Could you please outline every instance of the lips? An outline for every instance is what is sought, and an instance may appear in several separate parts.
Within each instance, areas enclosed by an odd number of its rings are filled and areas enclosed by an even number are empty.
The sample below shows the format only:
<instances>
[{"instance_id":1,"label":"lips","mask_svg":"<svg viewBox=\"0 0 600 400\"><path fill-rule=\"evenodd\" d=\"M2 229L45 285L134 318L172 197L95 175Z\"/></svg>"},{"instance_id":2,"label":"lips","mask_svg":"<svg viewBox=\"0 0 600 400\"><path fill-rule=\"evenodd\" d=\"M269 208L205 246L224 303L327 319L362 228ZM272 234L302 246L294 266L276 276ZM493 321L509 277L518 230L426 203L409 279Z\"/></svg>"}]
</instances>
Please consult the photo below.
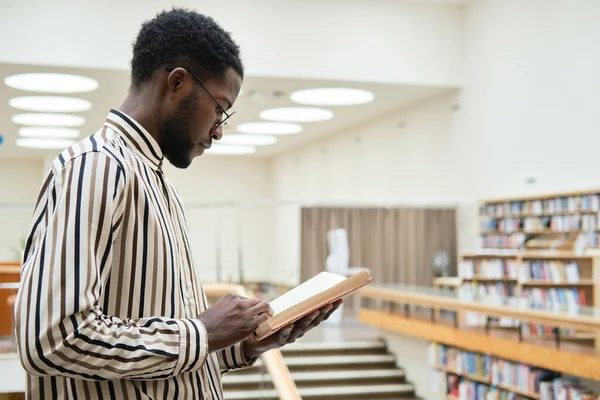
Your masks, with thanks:
<instances>
[{"instance_id":1,"label":"lips","mask_svg":"<svg viewBox=\"0 0 600 400\"><path fill-rule=\"evenodd\" d=\"M201 142L200 145L205 149L210 149L210 148L212 144L211 142L205 143Z\"/></svg>"}]
</instances>

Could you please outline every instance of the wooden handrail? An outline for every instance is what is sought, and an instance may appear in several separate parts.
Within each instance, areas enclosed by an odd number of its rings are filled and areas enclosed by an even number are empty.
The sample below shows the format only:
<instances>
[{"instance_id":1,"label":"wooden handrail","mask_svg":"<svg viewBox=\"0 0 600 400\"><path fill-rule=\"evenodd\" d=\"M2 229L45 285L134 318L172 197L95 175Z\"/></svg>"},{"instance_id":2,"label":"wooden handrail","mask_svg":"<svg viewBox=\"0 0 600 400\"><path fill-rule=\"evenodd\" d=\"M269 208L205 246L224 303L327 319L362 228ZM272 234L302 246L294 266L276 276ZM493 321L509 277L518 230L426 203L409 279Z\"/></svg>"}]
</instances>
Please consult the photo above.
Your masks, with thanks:
<instances>
[{"instance_id":1,"label":"wooden handrail","mask_svg":"<svg viewBox=\"0 0 600 400\"><path fill-rule=\"evenodd\" d=\"M19 274L21 271L22 264L19 262L0 262L0 273L15 274Z\"/></svg>"},{"instance_id":2,"label":"wooden handrail","mask_svg":"<svg viewBox=\"0 0 600 400\"><path fill-rule=\"evenodd\" d=\"M291 376L289 369L285 363L282 354L280 350L275 349L263 354L261 358L268 372L272 379L275 388L281 400L301 400L297 387ZM207 283L203 285L207 297L219 298L231 293L235 293L241 296L250 297L254 297L254 294L243 286L238 284L218 283Z\"/></svg>"},{"instance_id":3,"label":"wooden handrail","mask_svg":"<svg viewBox=\"0 0 600 400\"><path fill-rule=\"evenodd\" d=\"M546 369L596 380L600 380L600 355L595 351L586 347L579 347L568 344L561 344L560 348L550 343L534 340L521 342L516 340L515 335L509 332L500 330L487 333L482 329L458 329L443 324L391 314L386 311L361 309L359 316L361 322L389 331L451 346L474 352L482 353Z\"/></svg>"},{"instance_id":4,"label":"wooden handrail","mask_svg":"<svg viewBox=\"0 0 600 400\"><path fill-rule=\"evenodd\" d=\"M468 311L477 312L496 317L506 317L518 319L527 322L537 323L566 328L573 328L588 331L600 331L600 318L582 315L555 314L547 311L537 310L511 309L510 307L489 305L457 299L447 296L407 291L400 288L394 289L378 286L367 286L361 290L361 297L429 307L436 309L456 311Z\"/></svg>"}]
</instances>

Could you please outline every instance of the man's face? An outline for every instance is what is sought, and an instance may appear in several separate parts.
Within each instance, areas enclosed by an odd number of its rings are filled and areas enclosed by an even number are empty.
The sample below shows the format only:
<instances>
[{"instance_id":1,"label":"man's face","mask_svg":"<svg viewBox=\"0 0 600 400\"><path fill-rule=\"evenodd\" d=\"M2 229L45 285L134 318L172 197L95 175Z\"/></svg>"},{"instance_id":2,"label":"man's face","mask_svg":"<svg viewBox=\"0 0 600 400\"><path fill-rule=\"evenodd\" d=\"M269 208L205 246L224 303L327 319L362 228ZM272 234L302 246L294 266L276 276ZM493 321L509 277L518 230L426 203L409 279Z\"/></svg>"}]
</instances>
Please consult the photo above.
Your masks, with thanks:
<instances>
[{"instance_id":1,"label":"man's face","mask_svg":"<svg viewBox=\"0 0 600 400\"><path fill-rule=\"evenodd\" d=\"M161 146L166 158L175 166L179 168L187 168L195 157L203 154L206 148L210 148L214 140L219 140L222 136L222 127L216 128L217 124L225 117L219 107L207 92L196 80L192 75L188 74L185 80L185 86L192 85L181 89L185 95L178 102L174 110L166 118L163 125ZM226 72L222 81L214 80L202 81L206 87L225 111L229 110L237 98L242 84L241 77L230 67Z\"/></svg>"}]
</instances>

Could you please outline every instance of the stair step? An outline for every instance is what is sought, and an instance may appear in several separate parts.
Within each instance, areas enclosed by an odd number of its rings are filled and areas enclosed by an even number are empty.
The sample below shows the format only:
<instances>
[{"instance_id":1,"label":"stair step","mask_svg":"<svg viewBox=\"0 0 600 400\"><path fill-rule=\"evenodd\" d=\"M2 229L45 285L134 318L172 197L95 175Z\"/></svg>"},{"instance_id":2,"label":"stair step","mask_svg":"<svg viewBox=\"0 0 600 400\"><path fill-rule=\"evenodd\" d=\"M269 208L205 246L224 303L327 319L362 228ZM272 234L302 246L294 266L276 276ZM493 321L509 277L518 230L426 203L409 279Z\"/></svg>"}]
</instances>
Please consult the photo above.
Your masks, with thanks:
<instances>
[{"instance_id":1,"label":"stair step","mask_svg":"<svg viewBox=\"0 0 600 400\"><path fill-rule=\"evenodd\" d=\"M356 351L384 351L386 348L385 342L378 340L374 340L372 341L360 341L338 342L298 343L285 346L281 350L283 355L287 356L290 355L295 355L299 353L325 352Z\"/></svg>"},{"instance_id":2,"label":"stair step","mask_svg":"<svg viewBox=\"0 0 600 400\"><path fill-rule=\"evenodd\" d=\"M337 397L346 399L350 396L363 399L388 395L393 395L407 397L414 394L414 388L412 384L389 384L387 385L357 386L337 386L333 387L301 388L298 389L299 395L303 398L333 398ZM225 400L240 400L271 399L279 399L276 390L258 390L256 391L225 391L224 396Z\"/></svg>"},{"instance_id":3,"label":"stair step","mask_svg":"<svg viewBox=\"0 0 600 400\"><path fill-rule=\"evenodd\" d=\"M339 384L340 381L358 381L367 379L371 381L375 379L404 379L404 372L399 369L375 369L373 370L351 370L296 372L292 373L292 379L298 384L309 382L324 382L331 381L332 384ZM265 382L271 382L271 377L267 374L241 374L231 373L223 376L223 385L238 385Z\"/></svg>"},{"instance_id":4,"label":"stair step","mask_svg":"<svg viewBox=\"0 0 600 400\"><path fill-rule=\"evenodd\" d=\"M388 354L364 355L361 354L357 355L335 355L331 356L319 355L297 356L284 358L284 362L291 370L296 369L313 369L324 368L330 370L338 368L344 368L350 366L379 368L383 365L391 367L395 367L395 356ZM258 360L253 366L226 375L235 374L256 374L258 369L263 367L262 360Z\"/></svg>"},{"instance_id":5,"label":"stair step","mask_svg":"<svg viewBox=\"0 0 600 400\"><path fill-rule=\"evenodd\" d=\"M309 356L287 357L284 359L286 364L290 367L303 366L326 366L330 367L352 365L363 365L387 363L395 363L395 357L390 354L383 354L381 355L346 355L324 356Z\"/></svg>"}]
</instances>

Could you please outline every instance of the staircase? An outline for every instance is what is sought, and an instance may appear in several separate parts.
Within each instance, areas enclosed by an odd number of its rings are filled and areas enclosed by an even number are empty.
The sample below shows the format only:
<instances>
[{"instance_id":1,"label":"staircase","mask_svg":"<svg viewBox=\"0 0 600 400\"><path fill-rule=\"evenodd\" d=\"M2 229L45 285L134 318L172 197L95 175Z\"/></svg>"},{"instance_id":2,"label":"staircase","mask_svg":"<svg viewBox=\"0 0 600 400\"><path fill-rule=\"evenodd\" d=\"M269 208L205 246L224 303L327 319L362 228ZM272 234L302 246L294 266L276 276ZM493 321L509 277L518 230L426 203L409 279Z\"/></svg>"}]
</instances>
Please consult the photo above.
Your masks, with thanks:
<instances>
[{"instance_id":1,"label":"staircase","mask_svg":"<svg viewBox=\"0 0 600 400\"><path fill-rule=\"evenodd\" d=\"M403 371L396 367L394 356L388 353L385 343L379 340L373 341L354 341L331 343L300 343L287 346L282 349L283 356L297 386L302 399L318 400L325 399L359 399L363 400L378 399L409 399L415 397L412 384L406 383ZM259 360L253 367L243 370L230 373L222 377L226 400L264 400L279 399L269 377Z\"/></svg>"}]
</instances>

